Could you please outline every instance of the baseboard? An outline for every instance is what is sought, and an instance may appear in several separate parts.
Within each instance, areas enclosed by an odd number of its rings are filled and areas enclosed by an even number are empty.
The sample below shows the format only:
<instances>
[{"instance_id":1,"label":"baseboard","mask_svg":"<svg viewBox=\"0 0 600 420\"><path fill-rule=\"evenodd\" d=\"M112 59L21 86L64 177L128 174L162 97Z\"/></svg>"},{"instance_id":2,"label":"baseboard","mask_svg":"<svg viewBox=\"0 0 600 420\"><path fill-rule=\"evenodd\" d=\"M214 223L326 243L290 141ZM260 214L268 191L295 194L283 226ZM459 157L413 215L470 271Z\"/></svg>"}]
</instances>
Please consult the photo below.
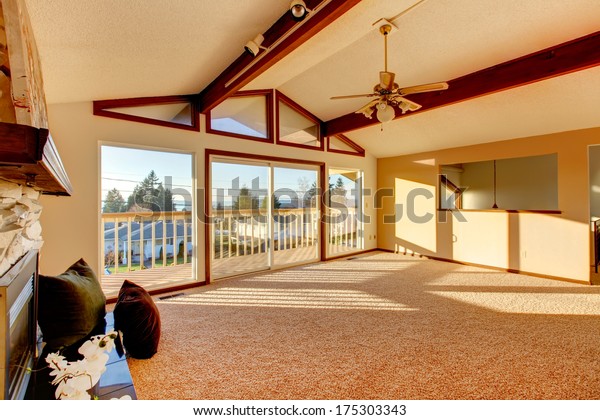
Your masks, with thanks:
<instances>
[{"instance_id":1,"label":"baseboard","mask_svg":"<svg viewBox=\"0 0 600 420\"><path fill-rule=\"evenodd\" d=\"M373 249L359 251L332 257L326 258L322 260L323 262L327 261L331 261L350 257L354 257L360 255L377 251L381 251L380 250L379 248L371 248Z\"/></svg>"},{"instance_id":2,"label":"baseboard","mask_svg":"<svg viewBox=\"0 0 600 420\"><path fill-rule=\"evenodd\" d=\"M146 290L150 295L154 295L170 293L206 285L208 283L205 281L199 281L201 282L196 282L178 285L171 287L164 288L155 290ZM117 302L118 297L111 297L106 299L106 304L112 304Z\"/></svg>"},{"instance_id":3,"label":"baseboard","mask_svg":"<svg viewBox=\"0 0 600 420\"><path fill-rule=\"evenodd\" d=\"M585 285L591 285L591 281L577 280L575 279L532 272L514 269L509 269L493 266L481 264L466 262L440 257L410 252L397 252L400 254L429 259L438 261L451 263L461 265L494 270L509 273L526 275L538 278L541 278ZM381 249L381 251L395 253L395 251Z\"/></svg>"},{"instance_id":4,"label":"baseboard","mask_svg":"<svg viewBox=\"0 0 600 420\"><path fill-rule=\"evenodd\" d=\"M444 258L426 255L423 255L423 257L433 260L447 262L462 265L488 269L516 274L528 275L532 277L541 278L566 282L586 285L590 285L589 281L578 280L574 279L532 272L514 269L509 269L498 267L481 264L465 262Z\"/></svg>"}]
</instances>

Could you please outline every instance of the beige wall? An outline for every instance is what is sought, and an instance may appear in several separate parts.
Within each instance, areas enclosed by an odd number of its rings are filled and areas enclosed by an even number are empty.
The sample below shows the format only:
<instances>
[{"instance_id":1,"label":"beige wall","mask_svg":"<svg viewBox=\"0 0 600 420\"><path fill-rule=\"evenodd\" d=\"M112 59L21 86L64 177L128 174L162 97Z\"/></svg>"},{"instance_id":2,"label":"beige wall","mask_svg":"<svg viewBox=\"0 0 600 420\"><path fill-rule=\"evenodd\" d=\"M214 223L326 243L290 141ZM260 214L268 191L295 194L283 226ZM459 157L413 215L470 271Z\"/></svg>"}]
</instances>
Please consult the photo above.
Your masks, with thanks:
<instances>
[{"instance_id":1,"label":"beige wall","mask_svg":"<svg viewBox=\"0 0 600 420\"><path fill-rule=\"evenodd\" d=\"M204 188L204 149L215 149L271 156L294 158L327 163L327 167L355 168L364 170L365 187L374 191L376 187L376 159L368 154L366 158L282 146L278 146L208 134L204 132L204 121L202 121L202 133L92 116L92 102L55 105L49 107L49 126L65 167L73 184L74 192L72 197L60 197L44 196L42 202L45 207L41 219L45 244L42 249L40 271L44 274L58 274L82 257L100 270L99 254L100 228L99 217L100 193L99 153L101 144L128 145L195 153L196 188ZM197 223L196 275L199 280L204 280L204 224ZM365 249L376 248L376 220L372 204L368 203L364 213L371 217L371 223L365 225Z\"/></svg>"},{"instance_id":2,"label":"beige wall","mask_svg":"<svg viewBox=\"0 0 600 420\"><path fill-rule=\"evenodd\" d=\"M397 157L378 160L378 188L394 188L394 197L384 199L382 208L378 212L378 227L379 247L390 250L409 250L416 253L459 261L561 277L581 281L589 281L590 266L588 168L588 145L600 143L600 128L575 131ZM413 222L405 215L396 223L384 223L384 217L394 213L394 205L408 206L415 185L434 192L440 165L539 155L552 153L558 154L558 208L562 213L558 215L550 214L491 212L461 212L459 216L437 211L437 196L431 198L424 192L416 198L413 212L421 219L421 223ZM424 215L430 213L435 216L426 221Z\"/></svg>"}]
</instances>

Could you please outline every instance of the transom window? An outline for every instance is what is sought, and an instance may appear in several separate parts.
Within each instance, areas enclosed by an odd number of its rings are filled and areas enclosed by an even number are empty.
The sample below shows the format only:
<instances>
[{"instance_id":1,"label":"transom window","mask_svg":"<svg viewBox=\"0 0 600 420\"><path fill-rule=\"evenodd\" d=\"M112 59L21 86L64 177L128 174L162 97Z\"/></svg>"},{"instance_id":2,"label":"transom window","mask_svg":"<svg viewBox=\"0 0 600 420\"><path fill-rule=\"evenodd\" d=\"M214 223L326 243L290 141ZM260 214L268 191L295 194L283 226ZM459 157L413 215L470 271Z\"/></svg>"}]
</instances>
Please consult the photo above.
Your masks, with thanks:
<instances>
[{"instance_id":1,"label":"transom window","mask_svg":"<svg viewBox=\"0 0 600 420\"><path fill-rule=\"evenodd\" d=\"M273 142L272 129L272 90L256 90L254 91L239 92L224 101L209 112L207 116L207 132L217 134L272 143Z\"/></svg>"}]
</instances>

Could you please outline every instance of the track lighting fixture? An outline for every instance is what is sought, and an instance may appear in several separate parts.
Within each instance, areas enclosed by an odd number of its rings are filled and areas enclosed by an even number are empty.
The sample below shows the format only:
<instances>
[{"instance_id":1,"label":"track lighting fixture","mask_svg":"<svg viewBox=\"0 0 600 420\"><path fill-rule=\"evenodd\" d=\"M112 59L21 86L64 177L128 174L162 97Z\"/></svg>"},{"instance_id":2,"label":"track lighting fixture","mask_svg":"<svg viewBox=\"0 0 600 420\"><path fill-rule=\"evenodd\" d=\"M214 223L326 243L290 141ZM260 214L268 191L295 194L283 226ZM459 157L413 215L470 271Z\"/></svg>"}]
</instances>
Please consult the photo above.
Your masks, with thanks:
<instances>
[{"instance_id":1,"label":"track lighting fixture","mask_svg":"<svg viewBox=\"0 0 600 420\"><path fill-rule=\"evenodd\" d=\"M290 5L290 11L294 20L299 21L303 20L307 14L311 10L307 9L305 2L302 0L293 0Z\"/></svg>"},{"instance_id":2,"label":"track lighting fixture","mask_svg":"<svg viewBox=\"0 0 600 420\"><path fill-rule=\"evenodd\" d=\"M293 25L282 35L280 35L278 39L274 41L271 38L267 47L261 45L264 40L263 35L259 35L253 40L246 43L244 49L255 58L224 84L226 89L260 60L264 58L269 52L285 41L291 35L326 6L333 0L323 0L312 9L308 9L304 1L300 0L295 0L290 3L289 10L294 20L303 22ZM265 53L259 55L260 49L264 49Z\"/></svg>"},{"instance_id":3,"label":"track lighting fixture","mask_svg":"<svg viewBox=\"0 0 600 420\"><path fill-rule=\"evenodd\" d=\"M261 48L266 49L265 47L262 47L262 43L264 40L264 38L262 34L258 34L253 40L247 42L245 46L245 51L252 55L252 56L256 56L259 52Z\"/></svg>"}]
</instances>

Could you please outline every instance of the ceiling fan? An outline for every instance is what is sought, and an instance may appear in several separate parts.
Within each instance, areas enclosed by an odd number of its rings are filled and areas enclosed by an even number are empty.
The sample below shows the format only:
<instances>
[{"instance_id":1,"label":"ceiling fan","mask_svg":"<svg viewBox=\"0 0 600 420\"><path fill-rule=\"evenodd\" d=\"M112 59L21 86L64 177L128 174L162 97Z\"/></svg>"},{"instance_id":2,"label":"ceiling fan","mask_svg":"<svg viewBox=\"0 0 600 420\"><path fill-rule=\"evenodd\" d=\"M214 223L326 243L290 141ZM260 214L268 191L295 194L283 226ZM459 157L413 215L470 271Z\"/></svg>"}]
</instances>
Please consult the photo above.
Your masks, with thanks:
<instances>
[{"instance_id":1,"label":"ceiling fan","mask_svg":"<svg viewBox=\"0 0 600 420\"><path fill-rule=\"evenodd\" d=\"M372 118L372 114L377 110L376 115L378 120L383 123L395 119L395 112L394 107L398 107L403 114L409 111L414 111L420 109L421 105L409 99L405 98L405 95L443 90L448 89L448 83L444 82L433 83L400 88L398 84L394 82L395 74L387 71L387 37L392 29L392 24L386 21L378 28L384 37L384 48L385 54L384 71L380 72L379 83L374 86L374 93L356 95L338 96L333 97L330 99L343 99L365 97L376 97L354 113L363 113L368 118Z\"/></svg>"}]
</instances>

